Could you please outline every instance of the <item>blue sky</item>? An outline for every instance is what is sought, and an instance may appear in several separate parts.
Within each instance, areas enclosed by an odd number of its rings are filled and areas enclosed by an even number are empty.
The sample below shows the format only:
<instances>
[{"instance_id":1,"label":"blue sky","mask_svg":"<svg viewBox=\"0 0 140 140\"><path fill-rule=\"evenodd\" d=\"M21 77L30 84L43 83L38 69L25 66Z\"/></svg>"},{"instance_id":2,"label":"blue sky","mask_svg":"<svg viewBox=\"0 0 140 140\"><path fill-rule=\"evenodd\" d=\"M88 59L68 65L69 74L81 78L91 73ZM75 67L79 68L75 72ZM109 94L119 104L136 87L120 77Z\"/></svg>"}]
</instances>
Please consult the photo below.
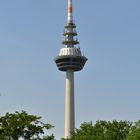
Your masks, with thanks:
<instances>
[{"instance_id":1,"label":"blue sky","mask_svg":"<svg viewBox=\"0 0 140 140\"><path fill-rule=\"evenodd\" d=\"M115 119L120 120L126 120L134 121L139 119L140 113L139 106L140 108L140 22L140 0L82 0L74 1L74 18L77 26L78 38L80 42L80 46L84 53L89 59L83 71L75 74L76 117L76 128L84 121L95 121L100 119L107 120L111 120ZM0 3L0 94L0 110L1 114L23 110L25 110L29 113L38 115L43 117L43 120L54 125L56 127L50 132L54 132L57 139L64 136L64 115L65 93L65 73L58 71L53 60L58 53L60 48L64 46L61 43L63 39L62 34L66 23L67 9L67 0L1 0Z\"/></svg>"}]
</instances>

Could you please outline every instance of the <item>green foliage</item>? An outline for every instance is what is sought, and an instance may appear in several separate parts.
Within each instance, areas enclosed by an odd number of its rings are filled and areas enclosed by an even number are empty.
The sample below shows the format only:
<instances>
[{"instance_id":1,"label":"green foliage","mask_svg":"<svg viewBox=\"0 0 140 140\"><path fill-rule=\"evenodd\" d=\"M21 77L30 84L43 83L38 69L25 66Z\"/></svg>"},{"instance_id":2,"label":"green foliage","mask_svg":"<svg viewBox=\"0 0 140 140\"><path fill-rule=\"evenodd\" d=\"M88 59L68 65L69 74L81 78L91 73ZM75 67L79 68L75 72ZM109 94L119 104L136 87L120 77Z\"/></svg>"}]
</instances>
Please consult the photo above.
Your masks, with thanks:
<instances>
[{"instance_id":1,"label":"green foliage","mask_svg":"<svg viewBox=\"0 0 140 140\"><path fill-rule=\"evenodd\" d=\"M125 121L119 121L119 122L115 120L111 122L110 121L106 122L108 121L97 121L93 126L92 122L87 123L83 123L78 130L77 128L71 139L69 140L124 140L130 131L130 130L132 123Z\"/></svg>"},{"instance_id":2,"label":"green foliage","mask_svg":"<svg viewBox=\"0 0 140 140\"><path fill-rule=\"evenodd\" d=\"M10 113L6 113L6 115L0 117L0 140L19 140L19 138L23 138L25 140L54 140L54 136L53 135L44 137L43 138L44 132L45 134L44 130L47 130L53 127L52 125L48 124L46 124L40 121L41 117L38 117L34 115L30 115L28 114L24 111L20 112L22 113L18 112L13 113L15 114Z\"/></svg>"},{"instance_id":3,"label":"green foliage","mask_svg":"<svg viewBox=\"0 0 140 140\"><path fill-rule=\"evenodd\" d=\"M4 116L0 116L0 140L17 140L21 139L26 140L53 140L55 139L53 134L45 136L45 132L53 127L52 125L44 123L39 120L42 118L34 115L29 115L27 112L23 111L22 112L8 113L7 112ZM80 128L75 130L73 134L71 139L66 139L69 140L140 140L140 121L138 121L134 123L132 123L128 121L119 121L113 120L115 121L97 121L93 126L92 122L85 123L81 124ZM62 138L62 140L67 140L63 138Z\"/></svg>"},{"instance_id":4,"label":"green foliage","mask_svg":"<svg viewBox=\"0 0 140 140\"><path fill-rule=\"evenodd\" d=\"M140 120L137 122L132 126L130 134L127 136L126 140L140 140Z\"/></svg>"}]
</instances>

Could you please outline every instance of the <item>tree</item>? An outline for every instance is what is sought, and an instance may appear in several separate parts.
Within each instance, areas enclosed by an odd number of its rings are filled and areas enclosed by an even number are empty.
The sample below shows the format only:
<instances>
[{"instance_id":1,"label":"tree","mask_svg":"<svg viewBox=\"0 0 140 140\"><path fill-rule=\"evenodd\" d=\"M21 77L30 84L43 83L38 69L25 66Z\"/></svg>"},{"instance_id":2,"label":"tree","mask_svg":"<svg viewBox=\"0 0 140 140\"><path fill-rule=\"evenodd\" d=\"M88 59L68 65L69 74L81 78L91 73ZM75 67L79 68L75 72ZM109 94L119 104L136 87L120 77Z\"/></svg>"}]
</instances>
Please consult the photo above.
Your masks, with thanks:
<instances>
[{"instance_id":1,"label":"tree","mask_svg":"<svg viewBox=\"0 0 140 140\"><path fill-rule=\"evenodd\" d=\"M132 125L133 124L127 121L120 121L118 122L115 120L111 122L109 121L107 124L105 135L105 140L124 140L129 133Z\"/></svg>"},{"instance_id":2,"label":"tree","mask_svg":"<svg viewBox=\"0 0 140 140\"><path fill-rule=\"evenodd\" d=\"M135 123L132 127L130 133L127 137L126 140L140 140L140 119L137 123L136 121Z\"/></svg>"},{"instance_id":3,"label":"tree","mask_svg":"<svg viewBox=\"0 0 140 140\"><path fill-rule=\"evenodd\" d=\"M86 123L81 124L80 128L75 130L75 132L70 140L124 140L130 131L130 130L132 123L125 121L119 121L119 122L115 120L111 122L110 121L106 122L108 121L97 121L93 126L92 122Z\"/></svg>"},{"instance_id":4,"label":"tree","mask_svg":"<svg viewBox=\"0 0 140 140\"><path fill-rule=\"evenodd\" d=\"M0 140L18 140L22 138L22 139L27 140L54 140L54 136L52 135L48 136L44 136L45 132L45 130L48 130L52 128L53 126L49 124L46 124L40 121L41 117L40 117L33 115L29 115L27 112L23 111L21 112L16 112L12 114L13 113L6 113L5 116L0 116Z\"/></svg>"}]
</instances>

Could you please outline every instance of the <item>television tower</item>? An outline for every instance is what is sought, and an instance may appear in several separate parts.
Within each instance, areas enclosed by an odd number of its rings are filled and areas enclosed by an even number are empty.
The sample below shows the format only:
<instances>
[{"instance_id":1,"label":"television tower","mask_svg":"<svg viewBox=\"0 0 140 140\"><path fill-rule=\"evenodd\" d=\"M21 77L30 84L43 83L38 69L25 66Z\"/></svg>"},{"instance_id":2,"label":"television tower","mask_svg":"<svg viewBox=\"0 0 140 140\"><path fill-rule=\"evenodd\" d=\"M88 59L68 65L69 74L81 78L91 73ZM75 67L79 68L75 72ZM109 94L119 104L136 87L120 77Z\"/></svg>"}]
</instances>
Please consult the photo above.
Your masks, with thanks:
<instances>
[{"instance_id":1,"label":"television tower","mask_svg":"<svg viewBox=\"0 0 140 140\"><path fill-rule=\"evenodd\" d=\"M83 56L79 47L76 47L79 43L77 39L76 38L77 34L76 29L75 31L76 26L73 21L73 15L72 0L68 0L68 12L67 23L65 27L64 34L64 41L62 42L65 46L65 47L60 49L59 55L55 58L55 62L59 70L62 71L66 72L66 92L65 111L65 138L71 138L72 134L75 130L75 116L74 97L74 72L82 70L87 60L88 59L84 56Z\"/></svg>"}]
</instances>

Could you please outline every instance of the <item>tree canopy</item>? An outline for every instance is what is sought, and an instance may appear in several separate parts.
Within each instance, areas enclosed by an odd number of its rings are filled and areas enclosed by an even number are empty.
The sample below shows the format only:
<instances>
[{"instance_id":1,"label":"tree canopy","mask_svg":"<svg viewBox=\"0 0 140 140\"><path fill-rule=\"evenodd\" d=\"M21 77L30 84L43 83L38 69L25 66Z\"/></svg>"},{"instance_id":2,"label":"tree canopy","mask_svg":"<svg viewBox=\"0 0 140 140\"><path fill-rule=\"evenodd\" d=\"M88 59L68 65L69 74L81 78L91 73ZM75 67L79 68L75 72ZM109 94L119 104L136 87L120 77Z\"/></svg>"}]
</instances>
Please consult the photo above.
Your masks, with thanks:
<instances>
[{"instance_id":1,"label":"tree canopy","mask_svg":"<svg viewBox=\"0 0 140 140\"><path fill-rule=\"evenodd\" d=\"M48 130L52 128L53 126L49 124L44 123L41 121L39 120L42 118L35 115L29 115L27 112L23 111L22 112L8 113L7 112L4 116L0 116L0 140L17 140L21 139L28 140L54 140L54 136L53 135L47 136L43 135L45 134L45 130Z\"/></svg>"},{"instance_id":2,"label":"tree canopy","mask_svg":"<svg viewBox=\"0 0 140 140\"><path fill-rule=\"evenodd\" d=\"M77 128L75 132L74 134L73 132L73 135L71 139L69 140L125 140L125 139L129 133L132 125L132 123L127 121L119 121L113 120L115 121L110 122L112 121L97 121L93 126L92 122L87 123L83 123L78 130Z\"/></svg>"},{"instance_id":3,"label":"tree canopy","mask_svg":"<svg viewBox=\"0 0 140 140\"><path fill-rule=\"evenodd\" d=\"M6 113L4 116L0 116L0 140L55 140L54 136L53 134L49 135L46 134L47 130L48 130L54 127L50 124L41 122L41 117L35 115L31 115L24 111L20 112L10 113ZM80 128L75 130L75 131L72 135L71 139L66 139L69 140L140 140L140 121L134 122L134 123L127 121L115 121L117 120L109 121L104 121L100 120L102 121L98 121L94 124L91 122L86 122L81 124ZM63 138L62 138L62 140L67 140Z\"/></svg>"},{"instance_id":4,"label":"tree canopy","mask_svg":"<svg viewBox=\"0 0 140 140\"><path fill-rule=\"evenodd\" d=\"M127 137L126 140L140 140L140 121L136 122L134 122L136 123L132 126L131 131Z\"/></svg>"}]
</instances>

